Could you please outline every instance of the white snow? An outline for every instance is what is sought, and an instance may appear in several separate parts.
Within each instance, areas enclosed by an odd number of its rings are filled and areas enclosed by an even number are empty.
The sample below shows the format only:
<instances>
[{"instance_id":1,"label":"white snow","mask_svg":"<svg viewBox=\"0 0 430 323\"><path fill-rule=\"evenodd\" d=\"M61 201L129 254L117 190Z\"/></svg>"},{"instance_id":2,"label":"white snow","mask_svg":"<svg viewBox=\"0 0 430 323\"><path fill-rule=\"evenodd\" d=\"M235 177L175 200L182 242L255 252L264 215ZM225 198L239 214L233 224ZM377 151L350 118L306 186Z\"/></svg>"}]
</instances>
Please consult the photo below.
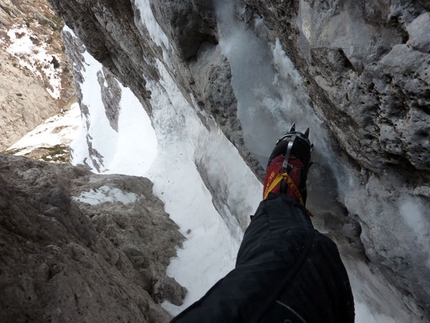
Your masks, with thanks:
<instances>
[{"instance_id":1,"label":"white snow","mask_svg":"<svg viewBox=\"0 0 430 323\"><path fill-rule=\"evenodd\" d=\"M171 49L169 41L166 35L157 22L151 10L149 0L134 0L136 6L140 11L140 15L141 21L144 26L149 33L152 39L156 44L162 48L163 52L163 57L166 62L170 63L169 55L168 53L168 49Z\"/></svg>"},{"instance_id":2,"label":"white snow","mask_svg":"<svg viewBox=\"0 0 430 323\"><path fill-rule=\"evenodd\" d=\"M160 147L159 154L152 167L146 175L154 182L154 191L165 203L166 210L180 227L187 238L183 249L178 250L178 257L172 260L167 272L190 291L180 309L168 303L164 306L173 313L177 313L200 297L219 279L233 268L242 233L238 228L233 233L212 204L212 197L196 167L195 160L200 160L209 172L221 171L216 177L225 178L223 182L214 184L215 188L231 187L226 193L229 198L226 202L227 207L232 207L241 216L247 217L259 201L261 190L261 185L240 157L237 151L220 131L209 131L202 124L193 109L183 97L179 90L162 65L158 64L162 78L160 84L156 83L148 84L152 94L152 102L155 128ZM242 185L239 190L236 185ZM224 177L223 173L229 175Z\"/></svg>"},{"instance_id":3,"label":"white snow","mask_svg":"<svg viewBox=\"0 0 430 323\"><path fill-rule=\"evenodd\" d=\"M8 148L8 150L19 150L15 155L24 155L39 147L51 147L57 145L61 145L68 146L76 135L76 133L80 127L81 119L79 105L76 103L72 105L70 110L64 113L49 118L43 123L27 134L17 142Z\"/></svg>"},{"instance_id":4,"label":"white snow","mask_svg":"<svg viewBox=\"0 0 430 323\"><path fill-rule=\"evenodd\" d=\"M410 229L410 233L411 237L414 241L414 243L421 251L427 255L427 259L423 263L430 269L430 228L427 223L424 216L427 213L422 204L416 199L409 196L405 194L402 199L399 200L399 206L400 212L405 222Z\"/></svg>"},{"instance_id":5,"label":"white snow","mask_svg":"<svg viewBox=\"0 0 430 323\"><path fill-rule=\"evenodd\" d=\"M414 322L419 322L412 318L408 311L405 310L405 306L398 301L402 296L399 292L390 288L383 278L372 272L367 264L362 260L348 256L342 257L349 276L354 294L356 316L355 323L391 323Z\"/></svg>"},{"instance_id":6,"label":"white snow","mask_svg":"<svg viewBox=\"0 0 430 323\"><path fill-rule=\"evenodd\" d=\"M83 97L83 101L89 112L89 119L86 114L82 116L82 126L76 138L71 145L72 151L72 159L77 163L86 163L95 170L104 173L119 173L129 175L142 175L147 171L153 162L157 153L157 140L149 118L138 100L129 89L119 84L121 91L120 111L118 121L118 133L111 127L105 113L101 97L100 85L98 83L97 72L101 70L101 66L87 51L84 55L85 61L85 79L81 87ZM93 146L103 158L90 157L87 144L87 140L91 141ZM69 28L67 32L73 32Z\"/></svg>"},{"instance_id":7,"label":"white snow","mask_svg":"<svg viewBox=\"0 0 430 323\"><path fill-rule=\"evenodd\" d=\"M46 89L51 96L57 100L60 96L62 87L61 84L61 78L62 70L54 68L52 61L54 57L60 64L61 60L59 56L48 52L47 48L47 44L40 41L40 44L37 44L38 37L29 29L25 26L17 26L15 25L6 32L10 40L2 39L0 41L1 46L6 46L6 51L17 58L21 67L29 69L34 74L44 82L48 80L49 83Z\"/></svg>"},{"instance_id":8,"label":"white snow","mask_svg":"<svg viewBox=\"0 0 430 323\"><path fill-rule=\"evenodd\" d=\"M97 205L102 203L106 203L121 202L126 205L132 203L136 202L138 198L137 194L133 193L126 193L121 190L117 188L112 188L108 186L102 186L100 188L86 192L82 192L79 196L73 197L73 199L83 203L86 203L92 205Z\"/></svg>"}]
</instances>

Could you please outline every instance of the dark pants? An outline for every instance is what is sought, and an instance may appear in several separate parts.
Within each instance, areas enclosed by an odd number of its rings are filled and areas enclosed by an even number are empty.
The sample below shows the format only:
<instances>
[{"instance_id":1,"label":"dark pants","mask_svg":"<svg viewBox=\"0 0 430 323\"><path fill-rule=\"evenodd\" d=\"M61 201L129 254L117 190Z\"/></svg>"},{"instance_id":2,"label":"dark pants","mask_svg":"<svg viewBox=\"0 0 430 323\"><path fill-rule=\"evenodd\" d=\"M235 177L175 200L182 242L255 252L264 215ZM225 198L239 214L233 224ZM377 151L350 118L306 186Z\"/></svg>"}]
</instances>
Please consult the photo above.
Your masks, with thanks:
<instances>
[{"instance_id":1,"label":"dark pants","mask_svg":"<svg viewBox=\"0 0 430 323\"><path fill-rule=\"evenodd\" d=\"M298 202L284 195L278 195L262 202L245 233L238 255L235 269L213 286L206 295L172 320L172 322L211 322L282 323L287 322L328 323L332 322L345 323L354 322L354 304L348 277L339 255L336 245L327 237L314 230L306 210L300 206Z\"/></svg>"}]
</instances>

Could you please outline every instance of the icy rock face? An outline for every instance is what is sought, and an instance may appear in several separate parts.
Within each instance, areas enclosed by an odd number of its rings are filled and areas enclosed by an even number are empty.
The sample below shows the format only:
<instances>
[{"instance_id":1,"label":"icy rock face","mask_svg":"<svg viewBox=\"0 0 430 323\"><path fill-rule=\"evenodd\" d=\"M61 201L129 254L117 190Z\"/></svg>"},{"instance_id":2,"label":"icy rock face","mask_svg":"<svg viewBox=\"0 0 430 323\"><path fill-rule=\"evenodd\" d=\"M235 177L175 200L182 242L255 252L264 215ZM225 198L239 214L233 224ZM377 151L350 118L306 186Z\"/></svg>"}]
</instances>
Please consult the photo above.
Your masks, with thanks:
<instances>
[{"instance_id":1,"label":"icy rock face","mask_svg":"<svg viewBox=\"0 0 430 323\"><path fill-rule=\"evenodd\" d=\"M203 43L217 44L217 32L216 28L217 24L216 17L214 13L214 6L211 0L195 1L187 1L151 0L150 4L154 11L155 18L165 32L169 39L173 40L178 54L185 60L189 60L197 56L199 50Z\"/></svg>"},{"instance_id":2,"label":"icy rock face","mask_svg":"<svg viewBox=\"0 0 430 323\"><path fill-rule=\"evenodd\" d=\"M343 185L339 200L346 206L345 213L357 218L361 226L361 236L370 264L381 270L392 284L403 292L405 302L419 315L423 309L430 318L430 283L427 278L430 274L428 239L430 222L425 212L430 207L429 112L429 49L428 32L429 26L428 1L382 1L367 3L348 1L267 1L245 0L246 7L239 16L259 37L269 37L273 42L277 39L300 73L314 109L336 140L335 148L340 164L345 165L354 179ZM203 123L208 114L212 115L228 138L236 145L256 173L261 174L262 168L244 146L242 127L237 117L237 99L231 84L232 71L218 44L221 39L215 17L215 6L221 1L172 1L142 0L116 2L108 0L86 1L69 1L49 0L54 7L85 45L89 52L125 85L131 88L151 116L150 93L144 84L159 81L158 63L163 65L191 105L196 107ZM68 51L75 64L79 65L79 49ZM263 22L269 28L265 36L255 26Z\"/></svg>"},{"instance_id":3,"label":"icy rock face","mask_svg":"<svg viewBox=\"0 0 430 323\"><path fill-rule=\"evenodd\" d=\"M269 27L274 29L289 55L306 80L315 108L338 138L343 149L363 167L379 173L384 168L395 164L410 171L421 170L420 175L428 178L430 167L428 136L429 107L429 46L428 41L429 13L414 1L406 1L401 4L384 1L363 4L352 1L293 1L286 3L278 1L270 1L263 7L260 1L249 0L245 2L263 16Z\"/></svg>"},{"instance_id":4,"label":"icy rock face","mask_svg":"<svg viewBox=\"0 0 430 323\"><path fill-rule=\"evenodd\" d=\"M172 279L166 276L166 270L170 257L175 256L175 247L183 238L176 226L164 211L162 202L152 195L152 183L144 178L119 175L96 175L81 167L39 162L30 159L0 154L0 231L0 247L2 296L0 302L0 322L45 321L63 321L65 317L73 321L82 321L82 317L91 322L124 321L157 322L169 322L169 315L157 304L167 299L176 304L181 302L185 291Z\"/></svg>"}]
</instances>

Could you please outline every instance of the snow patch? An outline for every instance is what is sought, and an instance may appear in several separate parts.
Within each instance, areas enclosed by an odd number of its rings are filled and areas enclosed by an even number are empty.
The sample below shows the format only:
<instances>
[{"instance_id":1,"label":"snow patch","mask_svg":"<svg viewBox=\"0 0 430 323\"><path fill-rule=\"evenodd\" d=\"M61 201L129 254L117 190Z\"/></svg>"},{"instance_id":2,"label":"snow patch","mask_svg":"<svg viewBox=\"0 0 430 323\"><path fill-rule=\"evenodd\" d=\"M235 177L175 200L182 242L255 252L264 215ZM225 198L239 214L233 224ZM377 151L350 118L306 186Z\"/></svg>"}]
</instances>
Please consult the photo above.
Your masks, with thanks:
<instances>
[{"instance_id":1,"label":"snow patch","mask_svg":"<svg viewBox=\"0 0 430 323\"><path fill-rule=\"evenodd\" d=\"M48 85L46 91L55 99L59 99L61 94L62 85L61 84L61 78L62 70L56 67L61 61L60 56L53 54L49 54L47 48L47 44L40 42L38 38L31 30L24 26L14 26L8 30L7 34L10 40L1 39L0 43L7 46L6 51L18 59L20 66L29 70L46 84L47 81Z\"/></svg>"},{"instance_id":2,"label":"snow patch","mask_svg":"<svg viewBox=\"0 0 430 323\"><path fill-rule=\"evenodd\" d=\"M25 155L37 148L43 147L48 148L57 145L61 145L68 146L72 141L78 131L81 122L79 104L74 103L69 111L49 118L42 124L38 126L33 130L28 133L17 142L8 148L7 150L15 150L19 151L14 155Z\"/></svg>"},{"instance_id":3,"label":"snow patch","mask_svg":"<svg viewBox=\"0 0 430 323\"><path fill-rule=\"evenodd\" d=\"M404 196L399 202L399 209L405 223L411 230L412 235L416 245L424 252L427 253L427 261L425 261L425 265L430 269L430 229L427 221L423 215L427 213L418 199L408 196Z\"/></svg>"},{"instance_id":4,"label":"snow patch","mask_svg":"<svg viewBox=\"0 0 430 323\"><path fill-rule=\"evenodd\" d=\"M146 28L150 35L152 39L156 44L162 48L163 52L163 58L165 62L171 62L168 54L167 49L170 49L170 44L168 39L166 35L159 25L154 16L151 9L150 4L148 0L135 0L136 7L139 9L141 18L143 24Z\"/></svg>"},{"instance_id":5,"label":"snow patch","mask_svg":"<svg viewBox=\"0 0 430 323\"><path fill-rule=\"evenodd\" d=\"M87 163L93 171L101 173L117 173L147 177L154 183L153 192L164 202L166 211L180 227L182 232L187 238L168 268L168 274L174 278L189 291L183 305L179 307L165 302L164 306L173 314L177 314L199 298L219 279L233 269L241 237L243 233L233 215L241 218L248 217L253 212L261 198L261 185L247 166L236 149L225 137L213 122L211 132L204 126L194 110L183 96L160 61L157 66L160 71L161 79L159 83L148 81L147 87L151 92L151 102L153 118L153 127L142 106L128 89L123 89L119 119L118 133L112 130L105 115L100 95L99 83L96 76L101 67L89 54L85 53L85 61L84 82L81 86L85 105L89 113L83 115L81 132L73 144L72 164ZM207 170L206 175L213 190L223 191L226 197L223 206L230 214L230 219L234 226L229 227L213 205L213 198L201 176L201 170L197 169L196 163ZM100 154L100 169L98 170L90 159L88 144ZM224 173L224 182L214 181L210 178L219 178L218 172ZM149 153L139 153L139 149L148 149ZM230 174L237 174L238 178Z\"/></svg>"},{"instance_id":6,"label":"snow patch","mask_svg":"<svg viewBox=\"0 0 430 323\"><path fill-rule=\"evenodd\" d=\"M235 235L213 205L213 198L196 166L196 159L208 170L207 177L220 178L220 174L214 173L218 170L231 175L224 177L225 183L215 183L214 188L231 187L226 193L229 198L224 205L239 216L249 216L249 210L253 211L260 200L261 185L234 148L216 126L211 132L203 125L192 106L187 102L162 64L159 61L157 66L160 72L160 83L148 82L147 86L151 93L151 103L153 107L154 125L160 145L159 155L147 175L154 183L154 193L164 201L166 210L180 227L182 232L187 238L183 245L183 249L178 250L177 258L172 260L167 272L189 291L182 306L178 307L166 302L162 305L174 315L180 312L204 295L213 284L234 268L235 259L243 233L237 225ZM238 169L237 176L231 176ZM235 186L242 185L240 190ZM234 222L235 216L229 219ZM235 212L245 212L240 214Z\"/></svg>"},{"instance_id":7,"label":"snow patch","mask_svg":"<svg viewBox=\"0 0 430 323\"><path fill-rule=\"evenodd\" d=\"M89 53L85 51L84 55L85 61L83 75L84 82L80 85L83 97L82 103L86 110L82 115L81 127L76 138L71 144L73 164L86 164L95 171L102 173L116 173L142 176L150 167L154 161L157 154L157 139L150 119L139 101L129 89L118 83L121 90L120 112L118 118L118 132L111 128L101 97L101 93L97 73L102 70L102 65L93 58ZM89 151L89 144L97 151L97 155ZM73 33L68 27L67 32Z\"/></svg>"},{"instance_id":8,"label":"snow patch","mask_svg":"<svg viewBox=\"0 0 430 323\"><path fill-rule=\"evenodd\" d=\"M92 205L96 205L104 203L109 203L120 202L126 205L128 204L135 203L139 197L134 193L127 193L117 188L112 188L106 185L97 189L86 192L82 192L79 196L73 197L73 201L74 200Z\"/></svg>"}]
</instances>

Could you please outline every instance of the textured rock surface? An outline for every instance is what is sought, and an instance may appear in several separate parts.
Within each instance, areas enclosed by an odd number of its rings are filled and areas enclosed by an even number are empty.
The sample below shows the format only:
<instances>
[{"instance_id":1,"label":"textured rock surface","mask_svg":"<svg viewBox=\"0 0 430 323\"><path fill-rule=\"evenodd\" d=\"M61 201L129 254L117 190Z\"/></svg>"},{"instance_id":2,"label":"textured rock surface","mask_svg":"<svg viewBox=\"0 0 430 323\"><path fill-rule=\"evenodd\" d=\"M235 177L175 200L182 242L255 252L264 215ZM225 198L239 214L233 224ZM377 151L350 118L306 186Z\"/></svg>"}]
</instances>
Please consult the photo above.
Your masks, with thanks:
<instances>
[{"instance_id":1,"label":"textured rock surface","mask_svg":"<svg viewBox=\"0 0 430 323\"><path fill-rule=\"evenodd\" d=\"M125 86L131 87L141 100L145 101L149 94L145 88L146 79L157 79L157 73L150 63L154 58L155 52L161 53L161 49L155 47L151 48L148 41L144 38L149 36L146 30L139 31L136 24L133 4L127 1L116 2L112 1L103 1L98 4L91 1L79 1L67 2L59 1L51 3L56 11L63 17L66 24L75 31L77 35L87 47L88 51L107 68L118 77ZM143 60L144 56L148 60Z\"/></svg>"},{"instance_id":2,"label":"textured rock surface","mask_svg":"<svg viewBox=\"0 0 430 323\"><path fill-rule=\"evenodd\" d=\"M262 6L260 1L245 1L262 15L270 28L275 30L277 36L287 33L290 37L281 37L284 47L308 82L309 91L316 109L337 137L344 150L363 167L379 173L386 167L394 165L413 171L421 169L420 175L428 178L430 168L430 157L428 140L429 130L429 88L430 77L428 61L430 57L428 41L429 13L413 1L406 1L393 6L390 1L383 1L376 4L358 4L353 1L292 1L287 5L278 1L269 1L267 6Z\"/></svg>"},{"instance_id":3,"label":"textured rock surface","mask_svg":"<svg viewBox=\"0 0 430 323\"><path fill-rule=\"evenodd\" d=\"M1 132L0 151L5 150L28 132L48 118L58 113L63 109L67 111L75 99L75 92L73 86L73 79L68 61L63 49L60 33L63 24L61 20L55 13L45 0L37 0L31 2L0 0L0 41L1 45L0 54L0 124ZM26 55L12 55L8 49L11 44L7 32L14 28L24 28L26 33L30 33L33 44L41 48L48 46L47 54L52 55L52 60L44 62L47 66L57 64L55 69L61 74L61 90L59 98L54 98L45 90L50 87L50 76L44 73L46 66L39 65L34 73L25 66L30 63L31 58ZM33 56L41 53L33 52ZM21 37L26 37L21 31Z\"/></svg>"},{"instance_id":4,"label":"textured rock surface","mask_svg":"<svg viewBox=\"0 0 430 323\"><path fill-rule=\"evenodd\" d=\"M408 207L408 201L403 200L405 191L418 202L422 211L430 208L429 135L429 46L427 32L429 26L428 1L380 1L373 3L355 2L351 0L335 1L310 1L246 0L246 10L241 10L239 19L249 23L249 28L262 37L268 36L280 43L301 74L315 110L335 139L340 164L348 165L350 170L359 180L356 185L345 192L339 214L349 214L361 223L361 236L370 265L384 273L389 281L404 293L405 303L420 305L415 311L419 316L422 310L430 317L428 247L423 241L428 241L430 222L427 215ZM163 64L190 103L194 98L202 115L212 114L228 137L239 149L256 173L261 173L261 167L243 146L242 125L237 118L237 103L231 83L232 76L228 61L221 53L218 32L211 3L204 1L140 1L147 4L168 39L160 36L155 23L147 26L142 23L136 1L116 3L107 0L91 1L65 1L49 0L94 56L124 84L130 87L150 114L149 92L144 88L147 81L157 81L157 64ZM261 17L270 31L260 35L254 24Z\"/></svg>"},{"instance_id":5,"label":"textured rock surface","mask_svg":"<svg viewBox=\"0 0 430 323\"><path fill-rule=\"evenodd\" d=\"M175 247L182 239L175 225L164 211L162 202L152 195L152 185L148 179L115 175L106 176L94 175L82 167L75 167L62 164L49 164L20 157L0 155L0 283L1 287L0 308L0 322L66 322L123 322L128 321L151 322L169 322L169 315L156 303L167 299L179 304L185 292L174 280L167 278L165 271L171 257L175 255ZM161 291L159 286L169 286Z\"/></svg>"},{"instance_id":6,"label":"textured rock surface","mask_svg":"<svg viewBox=\"0 0 430 323\"><path fill-rule=\"evenodd\" d=\"M120 107L121 95L121 90L119 87L118 82L112 74L108 71L104 69L98 73L98 79L100 86L102 90L102 101L106 111L106 115L110 123L110 125L114 130L118 131L118 120Z\"/></svg>"},{"instance_id":7,"label":"textured rock surface","mask_svg":"<svg viewBox=\"0 0 430 323\"><path fill-rule=\"evenodd\" d=\"M195 1L182 1L178 0L174 1L165 0L157 1L151 0L150 5L154 12L155 17L160 26L165 32L169 39L174 40L175 47L181 57L185 60L189 60L196 57L201 46L206 43L213 44L217 44L217 34L216 27L217 23L214 11L214 6L211 0Z\"/></svg>"}]
</instances>

